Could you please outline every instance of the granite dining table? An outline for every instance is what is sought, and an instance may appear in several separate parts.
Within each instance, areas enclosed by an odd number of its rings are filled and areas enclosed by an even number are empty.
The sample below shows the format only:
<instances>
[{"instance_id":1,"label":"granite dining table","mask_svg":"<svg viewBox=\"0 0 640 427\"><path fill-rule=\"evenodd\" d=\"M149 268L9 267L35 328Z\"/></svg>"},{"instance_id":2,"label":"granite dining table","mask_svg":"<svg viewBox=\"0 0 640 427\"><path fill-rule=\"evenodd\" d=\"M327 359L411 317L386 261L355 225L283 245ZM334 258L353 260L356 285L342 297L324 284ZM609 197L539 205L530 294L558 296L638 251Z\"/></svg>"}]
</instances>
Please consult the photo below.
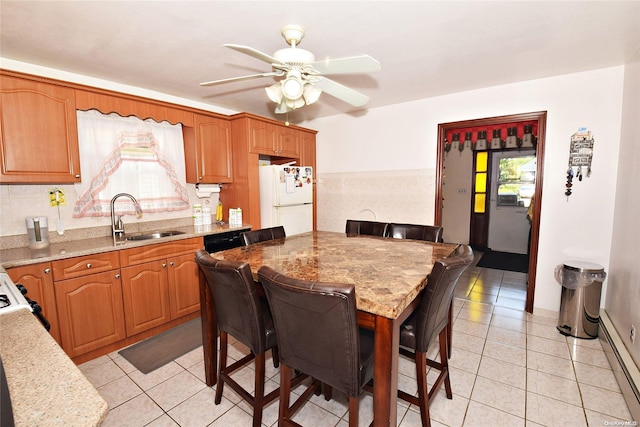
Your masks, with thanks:
<instances>
[{"instance_id":1,"label":"granite dining table","mask_svg":"<svg viewBox=\"0 0 640 427\"><path fill-rule=\"evenodd\" d=\"M373 394L374 426L397 426L397 399L399 326L413 311L419 303L419 295L436 260L449 256L456 248L457 244L439 243L359 235L350 236L343 233L314 231L210 254L219 259L248 262L257 281L257 270L264 264L283 274L297 279L355 284L359 326L374 330L374 381ZM215 385L217 352L215 342L217 335L217 322L211 293L201 273L201 309L206 381L209 386Z\"/></svg>"}]
</instances>

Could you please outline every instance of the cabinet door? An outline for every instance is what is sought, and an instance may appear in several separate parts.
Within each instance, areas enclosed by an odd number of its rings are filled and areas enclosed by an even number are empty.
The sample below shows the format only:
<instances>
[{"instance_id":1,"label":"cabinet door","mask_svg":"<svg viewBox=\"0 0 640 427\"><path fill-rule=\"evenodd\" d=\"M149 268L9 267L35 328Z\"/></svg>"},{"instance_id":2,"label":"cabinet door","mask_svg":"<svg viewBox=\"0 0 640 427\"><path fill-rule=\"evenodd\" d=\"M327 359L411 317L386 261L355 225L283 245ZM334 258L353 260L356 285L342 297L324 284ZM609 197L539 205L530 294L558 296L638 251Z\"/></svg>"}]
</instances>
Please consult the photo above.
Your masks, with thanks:
<instances>
[{"instance_id":1,"label":"cabinet door","mask_svg":"<svg viewBox=\"0 0 640 427\"><path fill-rule=\"evenodd\" d=\"M1 114L0 151L2 162L0 169L0 183L69 183L80 182L80 168L75 100L74 89L2 75L0 79L0 110Z\"/></svg>"},{"instance_id":2,"label":"cabinet door","mask_svg":"<svg viewBox=\"0 0 640 427\"><path fill-rule=\"evenodd\" d=\"M122 268L122 279L125 320L127 336L131 336L167 322L170 320L168 293L167 260L160 260Z\"/></svg>"},{"instance_id":3,"label":"cabinet door","mask_svg":"<svg viewBox=\"0 0 640 427\"><path fill-rule=\"evenodd\" d=\"M301 143L300 152L301 150L300 163L301 166L309 166L313 167L313 180L312 184L313 192L313 229L317 231L317 187L316 185L317 181L316 158L316 137L315 133L307 132L301 132Z\"/></svg>"},{"instance_id":4,"label":"cabinet door","mask_svg":"<svg viewBox=\"0 0 640 427\"><path fill-rule=\"evenodd\" d=\"M278 143L276 148L278 156L289 157L294 157L298 158L300 155L300 131L291 128L287 126L279 126L277 132Z\"/></svg>"},{"instance_id":5,"label":"cabinet door","mask_svg":"<svg viewBox=\"0 0 640 427\"><path fill-rule=\"evenodd\" d=\"M272 155L276 155L276 126L270 123L257 120L249 119L249 126L250 152L259 154Z\"/></svg>"},{"instance_id":6,"label":"cabinet door","mask_svg":"<svg viewBox=\"0 0 640 427\"><path fill-rule=\"evenodd\" d=\"M170 298L171 319L175 319L185 315L199 310L199 304L200 300L199 291L199 268L195 260L194 253L169 258L168 263L168 278Z\"/></svg>"},{"instance_id":7,"label":"cabinet door","mask_svg":"<svg viewBox=\"0 0 640 427\"><path fill-rule=\"evenodd\" d=\"M203 183L228 183L232 181L232 152L231 147L230 124L229 120L199 115L195 115L195 160L197 173L196 174L196 182Z\"/></svg>"},{"instance_id":8,"label":"cabinet door","mask_svg":"<svg viewBox=\"0 0 640 427\"><path fill-rule=\"evenodd\" d=\"M51 263L47 262L32 265L10 268L7 271L14 283L24 285L28 292L26 296L40 304L44 315L50 323L50 333L57 343L61 344L59 325L56 305Z\"/></svg>"},{"instance_id":9,"label":"cabinet door","mask_svg":"<svg viewBox=\"0 0 640 427\"><path fill-rule=\"evenodd\" d=\"M115 270L57 282L54 283L57 308L63 349L70 357L74 357L126 338L123 314L122 288L118 270Z\"/></svg>"}]
</instances>

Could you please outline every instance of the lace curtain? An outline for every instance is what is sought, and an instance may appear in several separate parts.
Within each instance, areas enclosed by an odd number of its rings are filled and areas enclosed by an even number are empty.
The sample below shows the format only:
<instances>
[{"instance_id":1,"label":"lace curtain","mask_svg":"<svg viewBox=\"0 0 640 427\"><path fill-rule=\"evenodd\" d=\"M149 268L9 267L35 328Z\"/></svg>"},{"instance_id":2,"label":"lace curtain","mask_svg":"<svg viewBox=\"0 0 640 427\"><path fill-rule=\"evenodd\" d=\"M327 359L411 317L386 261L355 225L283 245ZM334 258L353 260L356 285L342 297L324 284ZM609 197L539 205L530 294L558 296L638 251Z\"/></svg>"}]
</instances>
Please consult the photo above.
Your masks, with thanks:
<instances>
[{"instance_id":1,"label":"lace curtain","mask_svg":"<svg viewBox=\"0 0 640 427\"><path fill-rule=\"evenodd\" d=\"M123 117L114 113L106 115L94 110L77 112L79 144L83 181L75 186L79 196L74 209L73 217L110 216L110 201L114 195L123 192L133 195L140 204L144 213L182 210L190 208L186 185L183 139L181 124L173 125L167 122L158 123L150 119L144 121L136 117ZM134 205L126 199L119 199L117 214L135 214Z\"/></svg>"}]
</instances>

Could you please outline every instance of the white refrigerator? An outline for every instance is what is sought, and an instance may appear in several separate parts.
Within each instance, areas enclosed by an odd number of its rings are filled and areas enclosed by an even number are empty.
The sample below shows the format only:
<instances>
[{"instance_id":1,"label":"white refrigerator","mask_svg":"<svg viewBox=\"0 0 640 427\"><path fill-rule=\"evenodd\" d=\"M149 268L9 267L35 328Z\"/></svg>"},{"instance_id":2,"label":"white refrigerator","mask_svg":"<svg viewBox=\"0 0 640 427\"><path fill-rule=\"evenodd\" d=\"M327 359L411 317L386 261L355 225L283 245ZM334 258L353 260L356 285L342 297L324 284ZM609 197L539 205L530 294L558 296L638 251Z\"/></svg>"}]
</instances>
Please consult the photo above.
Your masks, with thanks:
<instances>
[{"instance_id":1,"label":"white refrigerator","mask_svg":"<svg viewBox=\"0 0 640 427\"><path fill-rule=\"evenodd\" d=\"M259 167L260 181L261 227L268 228L282 225L287 236L313 231L313 195L312 191L313 173L312 167L289 165L266 165Z\"/></svg>"}]
</instances>

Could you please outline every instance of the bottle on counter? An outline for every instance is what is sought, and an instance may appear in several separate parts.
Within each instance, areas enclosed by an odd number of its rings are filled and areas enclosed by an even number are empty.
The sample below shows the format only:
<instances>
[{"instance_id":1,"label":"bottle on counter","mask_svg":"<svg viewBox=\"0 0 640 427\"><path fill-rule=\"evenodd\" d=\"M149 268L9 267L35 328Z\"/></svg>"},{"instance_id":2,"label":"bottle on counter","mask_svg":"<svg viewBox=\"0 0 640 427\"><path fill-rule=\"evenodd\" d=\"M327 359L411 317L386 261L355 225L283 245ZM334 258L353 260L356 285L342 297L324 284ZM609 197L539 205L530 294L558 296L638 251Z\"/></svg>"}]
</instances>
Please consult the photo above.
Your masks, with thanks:
<instances>
[{"instance_id":1,"label":"bottle on counter","mask_svg":"<svg viewBox=\"0 0 640 427\"><path fill-rule=\"evenodd\" d=\"M211 208L208 206L204 206L202 209L202 224L205 225L211 225L212 223L212 217Z\"/></svg>"},{"instance_id":2,"label":"bottle on counter","mask_svg":"<svg viewBox=\"0 0 640 427\"><path fill-rule=\"evenodd\" d=\"M193 207L193 222L194 226L198 226L203 225L203 213L202 206L199 204L194 204Z\"/></svg>"}]
</instances>

